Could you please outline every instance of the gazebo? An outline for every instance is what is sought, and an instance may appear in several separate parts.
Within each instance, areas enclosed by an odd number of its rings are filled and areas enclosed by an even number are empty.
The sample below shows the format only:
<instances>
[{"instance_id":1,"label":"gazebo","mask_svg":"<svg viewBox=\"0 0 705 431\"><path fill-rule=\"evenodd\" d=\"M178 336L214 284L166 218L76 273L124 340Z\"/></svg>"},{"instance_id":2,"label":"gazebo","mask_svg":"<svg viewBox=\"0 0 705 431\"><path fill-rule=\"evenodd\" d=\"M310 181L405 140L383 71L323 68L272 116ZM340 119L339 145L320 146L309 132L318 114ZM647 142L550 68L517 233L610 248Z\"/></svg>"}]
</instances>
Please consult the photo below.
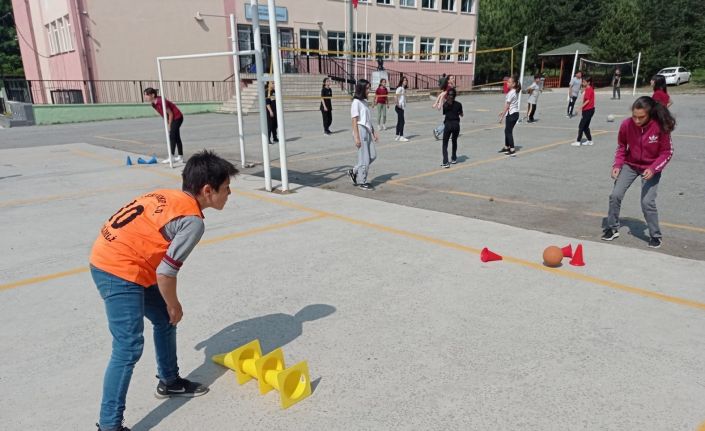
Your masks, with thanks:
<instances>
[{"instance_id":1,"label":"gazebo","mask_svg":"<svg viewBox=\"0 0 705 431\"><path fill-rule=\"evenodd\" d=\"M546 87L553 88L567 86L569 82L574 59L577 51L579 57L590 55L593 52L590 46L577 42L572 44L539 54L541 61L541 73L543 75L546 63L555 65L560 58L560 65L558 71L557 76L546 76L544 84ZM555 73L555 68L550 69Z\"/></svg>"}]
</instances>

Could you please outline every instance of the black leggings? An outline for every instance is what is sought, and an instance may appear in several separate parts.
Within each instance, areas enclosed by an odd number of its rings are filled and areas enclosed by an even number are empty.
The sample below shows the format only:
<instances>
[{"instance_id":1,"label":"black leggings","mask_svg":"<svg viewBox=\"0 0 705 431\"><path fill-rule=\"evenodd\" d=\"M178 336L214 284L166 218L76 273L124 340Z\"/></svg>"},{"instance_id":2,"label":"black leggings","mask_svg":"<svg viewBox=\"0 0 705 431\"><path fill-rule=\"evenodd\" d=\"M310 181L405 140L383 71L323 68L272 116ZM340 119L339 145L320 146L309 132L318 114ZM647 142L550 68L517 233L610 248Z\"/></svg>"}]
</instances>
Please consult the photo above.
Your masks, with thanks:
<instances>
[{"instance_id":1,"label":"black leggings","mask_svg":"<svg viewBox=\"0 0 705 431\"><path fill-rule=\"evenodd\" d=\"M443 135L443 143L442 147L443 163L446 164L448 163L448 154L447 150L449 139L452 141L452 148L451 159L456 161L457 157L457 141L459 134L460 128L459 123L447 123L444 128Z\"/></svg>"},{"instance_id":2,"label":"black leggings","mask_svg":"<svg viewBox=\"0 0 705 431\"><path fill-rule=\"evenodd\" d=\"M271 141L277 141L278 139L277 134L277 130L278 126L277 119L275 116L269 116L268 114L267 118L268 128L268 138L273 140Z\"/></svg>"},{"instance_id":3,"label":"black leggings","mask_svg":"<svg viewBox=\"0 0 705 431\"><path fill-rule=\"evenodd\" d=\"M332 133L330 131L330 127L332 123L332 111L330 108L326 111L321 110L322 115L324 132L328 133Z\"/></svg>"},{"instance_id":4,"label":"black leggings","mask_svg":"<svg viewBox=\"0 0 705 431\"><path fill-rule=\"evenodd\" d=\"M403 136L404 126L405 124L404 109L400 108L399 106L395 106L395 110L397 114L396 135L399 136Z\"/></svg>"},{"instance_id":5,"label":"black leggings","mask_svg":"<svg viewBox=\"0 0 705 431\"><path fill-rule=\"evenodd\" d=\"M579 125L579 129L578 133L577 142L580 142L584 133L587 139L590 141L592 140L590 129L590 123L595 111L594 107L593 109L586 110L582 112L582 117Z\"/></svg>"},{"instance_id":6,"label":"black leggings","mask_svg":"<svg viewBox=\"0 0 705 431\"><path fill-rule=\"evenodd\" d=\"M176 151L178 148L178 155L183 156L183 148L181 139L180 134L180 128L183 122L183 117L172 120L171 125L169 132L169 136L171 152L172 155L176 155Z\"/></svg>"},{"instance_id":7,"label":"black leggings","mask_svg":"<svg viewBox=\"0 0 705 431\"><path fill-rule=\"evenodd\" d=\"M530 109L528 117L529 121L534 121L534 117L536 110L537 104L530 104Z\"/></svg>"},{"instance_id":8,"label":"black leggings","mask_svg":"<svg viewBox=\"0 0 705 431\"><path fill-rule=\"evenodd\" d=\"M567 115L568 115L572 117L573 116L574 106L576 102L577 98L577 96L574 97L572 96L571 95L567 110Z\"/></svg>"},{"instance_id":9,"label":"black leggings","mask_svg":"<svg viewBox=\"0 0 705 431\"><path fill-rule=\"evenodd\" d=\"M512 149L515 147L514 143L513 134L513 130L519 118L519 112L515 112L515 113L508 115L505 120L505 128L504 132L505 136L505 147Z\"/></svg>"}]
</instances>

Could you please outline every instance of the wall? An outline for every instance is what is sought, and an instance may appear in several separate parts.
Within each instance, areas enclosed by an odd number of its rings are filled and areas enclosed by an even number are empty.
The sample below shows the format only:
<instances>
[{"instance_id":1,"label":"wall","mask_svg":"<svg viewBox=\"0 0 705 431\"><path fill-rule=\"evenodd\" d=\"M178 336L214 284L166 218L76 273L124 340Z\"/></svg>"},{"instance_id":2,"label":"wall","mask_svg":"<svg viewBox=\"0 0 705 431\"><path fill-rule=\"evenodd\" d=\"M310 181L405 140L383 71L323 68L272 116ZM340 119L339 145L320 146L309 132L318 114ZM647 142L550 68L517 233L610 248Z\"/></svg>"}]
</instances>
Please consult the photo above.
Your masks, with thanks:
<instances>
[{"instance_id":1,"label":"wall","mask_svg":"<svg viewBox=\"0 0 705 431\"><path fill-rule=\"evenodd\" d=\"M89 105L34 105L34 112L36 124L41 125L119 119L149 117L157 116L155 111L149 104L93 104ZM179 108L185 115L209 112L214 112L223 103L214 102L212 103L179 103Z\"/></svg>"}]
</instances>

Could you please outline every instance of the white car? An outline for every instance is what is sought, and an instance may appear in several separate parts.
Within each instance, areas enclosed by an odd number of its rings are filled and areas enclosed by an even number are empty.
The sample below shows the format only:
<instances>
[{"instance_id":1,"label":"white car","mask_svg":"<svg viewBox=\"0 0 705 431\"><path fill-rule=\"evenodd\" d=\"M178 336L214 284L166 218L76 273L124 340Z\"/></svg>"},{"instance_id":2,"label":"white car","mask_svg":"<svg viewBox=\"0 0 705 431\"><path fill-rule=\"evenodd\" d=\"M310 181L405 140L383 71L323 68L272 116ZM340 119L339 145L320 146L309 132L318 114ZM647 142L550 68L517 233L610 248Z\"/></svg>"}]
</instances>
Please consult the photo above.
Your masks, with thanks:
<instances>
[{"instance_id":1,"label":"white car","mask_svg":"<svg viewBox=\"0 0 705 431\"><path fill-rule=\"evenodd\" d=\"M657 74L665 77L667 84L679 85L686 82L690 82L691 74L686 68L678 66L680 67L671 67L660 70Z\"/></svg>"}]
</instances>

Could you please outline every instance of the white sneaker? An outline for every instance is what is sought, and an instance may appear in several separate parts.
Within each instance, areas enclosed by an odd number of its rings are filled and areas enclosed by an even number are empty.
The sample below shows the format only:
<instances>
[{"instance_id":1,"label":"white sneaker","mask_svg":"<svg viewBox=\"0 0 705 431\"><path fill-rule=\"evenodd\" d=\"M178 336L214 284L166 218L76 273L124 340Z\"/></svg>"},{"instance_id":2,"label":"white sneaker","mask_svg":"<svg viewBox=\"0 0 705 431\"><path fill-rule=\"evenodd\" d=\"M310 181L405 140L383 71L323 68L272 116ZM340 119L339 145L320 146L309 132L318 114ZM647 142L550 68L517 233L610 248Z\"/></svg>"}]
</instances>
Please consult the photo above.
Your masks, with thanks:
<instances>
[{"instance_id":1,"label":"white sneaker","mask_svg":"<svg viewBox=\"0 0 705 431\"><path fill-rule=\"evenodd\" d=\"M383 124L381 127L381 130L386 130L386 128L387 130L386 125Z\"/></svg>"},{"instance_id":2,"label":"white sneaker","mask_svg":"<svg viewBox=\"0 0 705 431\"><path fill-rule=\"evenodd\" d=\"M174 161L177 162L181 162L183 159L181 155L177 155L176 157L175 155Z\"/></svg>"},{"instance_id":3,"label":"white sneaker","mask_svg":"<svg viewBox=\"0 0 705 431\"><path fill-rule=\"evenodd\" d=\"M394 139L395 141L399 141L400 136L398 135L396 135Z\"/></svg>"},{"instance_id":4,"label":"white sneaker","mask_svg":"<svg viewBox=\"0 0 705 431\"><path fill-rule=\"evenodd\" d=\"M409 140L409 139L403 136L400 136L398 140L402 142L408 142Z\"/></svg>"},{"instance_id":5,"label":"white sneaker","mask_svg":"<svg viewBox=\"0 0 705 431\"><path fill-rule=\"evenodd\" d=\"M593 141L587 140L589 141L586 141L583 145L591 146L593 145Z\"/></svg>"},{"instance_id":6,"label":"white sneaker","mask_svg":"<svg viewBox=\"0 0 705 431\"><path fill-rule=\"evenodd\" d=\"M571 143L571 146L580 146L583 144L579 141L578 141Z\"/></svg>"},{"instance_id":7,"label":"white sneaker","mask_svg":"<svg viewBox=\"0 0 705 431\"><path fill-rule=\"evenodd\" d=\"M167 164L169 163L173 161L172 160L171 158L167 158L165 159L160 163Z\"/></svg>"}]
</instances>

